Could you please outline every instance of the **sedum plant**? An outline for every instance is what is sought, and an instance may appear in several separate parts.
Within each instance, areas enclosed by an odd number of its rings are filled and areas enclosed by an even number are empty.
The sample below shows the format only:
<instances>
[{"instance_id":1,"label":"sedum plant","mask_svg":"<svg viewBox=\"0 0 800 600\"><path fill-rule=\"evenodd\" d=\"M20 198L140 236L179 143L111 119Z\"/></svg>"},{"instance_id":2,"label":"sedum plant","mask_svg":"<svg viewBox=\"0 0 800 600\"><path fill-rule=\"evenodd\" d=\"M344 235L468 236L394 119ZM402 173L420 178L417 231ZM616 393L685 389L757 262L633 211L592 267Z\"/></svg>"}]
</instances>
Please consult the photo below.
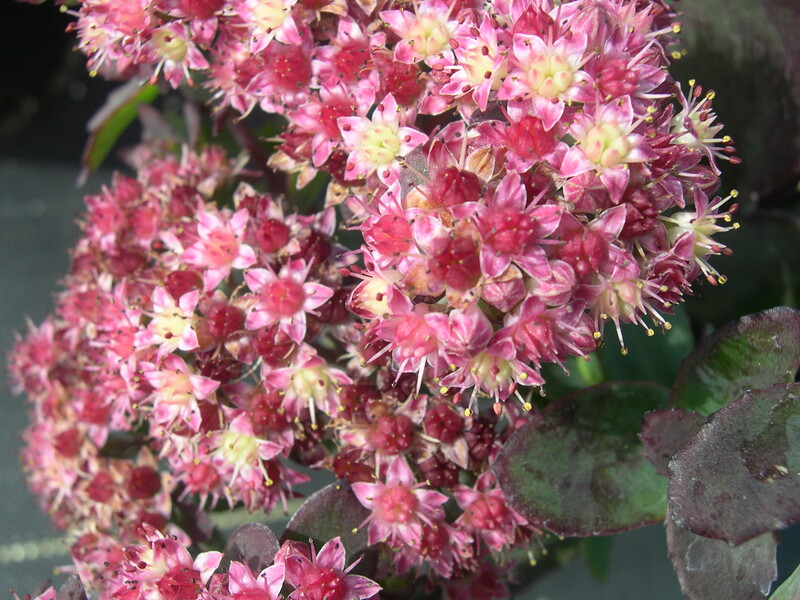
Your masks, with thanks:
<instances>
[{"instance_id":1,"label":"sedum plant","mask_svg":"<svg viewBox=\"0 0 800 600\"><path fill-rule=\"evenodd\" d=\"M93 121L85 165L93 169L109 149L109 139L140 111L155 134L126 155L132 170L87 198L78 241L53 314L19 338L8 362L17 390L28 396L31 418L22 459L31 488L70 542L73 579L41 596L136 600L259 599L349 600L438 597L456 600L503 598L537 574L528 566L577 537L605 535L667 519L670 554L687 598L709 598L725 584L731 597L764 597L774 577L774 531L797 520L793 377L800 363L800 320L793 309L776 309L722 328L684 360L670 393L673 372L646 383L611 376L613 343L626 355L640 331L638 353L660 352L675 369L692 345L692 333L679 307L698 279L715 285L726 282L711 261L729 250L720 238L733 227L736 192L721 193L719 161L739 161L712 108L715 93L675 83L668 70L681 26L671 6L660 0L555 0L376 2L372 0L89 0L64 5L91 73L128 81ZM245 525L224 544L206 514L243 508L254 514L288 506L310 469L331 472L337 481L306 498L279 539L261 524ZM183 138L148 103L172 88L192 107ZM762 502L757 519L744 497ZM731 457L745 452L744 468Z\"/></svg>"}]
</instances>

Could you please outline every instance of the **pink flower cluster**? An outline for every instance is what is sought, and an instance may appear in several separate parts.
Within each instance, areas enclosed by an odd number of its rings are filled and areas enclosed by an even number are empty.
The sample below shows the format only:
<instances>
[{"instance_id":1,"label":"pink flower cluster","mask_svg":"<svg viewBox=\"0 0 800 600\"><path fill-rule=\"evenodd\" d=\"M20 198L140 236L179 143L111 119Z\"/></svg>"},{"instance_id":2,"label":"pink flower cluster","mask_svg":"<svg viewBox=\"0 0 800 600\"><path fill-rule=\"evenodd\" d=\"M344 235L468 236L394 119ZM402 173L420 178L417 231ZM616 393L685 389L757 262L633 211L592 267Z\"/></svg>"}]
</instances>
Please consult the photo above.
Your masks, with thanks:
<instances>
[{"instance_id":1,"label":"pink flower cluster","mask_svg":"<svg viewBox=\"0 0 800 600\"><path fill-rule=\"evenodd\" d=\"M268 511L306 477L282 462L299 440L319 440L314 412L335 410L337 388L351 380L343 371L327 364L307 342L326 326L346 318L342 305L341 250L330 242L335 217L332 208L312 217L284 214L279 202L242 182L234 189L235 165L213 147L198 155L149 156L137 179L117 175L112 186L87 199L89 210L82 223L83 235L73 251L73 264L54 315L19 341L9 363L15 379L33 404L34 421L24 435L29 446L22 456L32 487L57 525L77 533L112 534L126 540L138 521L165 529L176 500L192 495L213 507L220 500ZM217 194L232 198L231 208L219 208L209 199Z\"/></svg>"},{"instance_id":2,"label":"pink flower cluster","mask_svg":"<svg viewBox=\"0 0 800 600\"><path fill-rule=\"evenodd\" d=\"M297 174L301 188L320 172L329 176L327 209L308 216L285 211L283 202L244 182L248 177L216 147L178 157L139 148L137 178L117 176L112 186L87 199L88 210L55 315L20 339L11 358L12 375L33 406L24 459L34 490L58 525L74 532L73 557L84 580L110 592L108 567L141 541L140 525L184 537L170 518L180 502L270 510L305 479L287 460L329 469L350 482L356 498L371 514L360 526L385 559L381 576L417 572L456 600L505 596L508 550L532 544L540 532L509 507L489 467L505 439L528 418L531 388L543 386L542 365L592 353L606 324L639 323L652 335L701 273L712 284L725 281L707 260L728 250L714 238L734 226L719 189L718 159L737 160L711 108L713 95L692 84L686 96L668 74L668 44L680 27L662 0L497 0L493 2L426 0L410 4L368 0L84 0L74 23L92 69L119 76L204 81L218 107L283 114L286 124L270 166ZM292 598L321 597L299 591L309 578L288 565L314 563L313 553L294 551L281 576L296 588ZM336 204L364 242L357 252L336 245ZM232 566L229 584L240 591L256 583L255 575ZM209 582L200 566L180 558L198 589ZM482 396L494 402L494 411L476 411ZM333 564L327 544L317 557Z\"/></svg>"},{"instance_id":3,"label":"pink flower cluster","mask_svg":"<svg viewBox=\"0 0 800 600\"><path fill-rule=\"evenodd\" d=\"M541 386L540 365L590 353L602 336L604 323L641 323L649 332L670 327L663 314L683 298L700 272L714 284L720 277L706 258L726 250L709 235L724 230L715 220L731 220L714 193L719 185L716 158L734 159L730 138L720 135L708 94L693 86L687 99L668 74L668 45L681 27L663 0L501 0L489 3L425 0L412 5L366 0L138 0L119 8L116 0L81 2L76 25L91 68L113 67L119 76L149 76L162 70L173 86L200 71L217 104L247 114L255 107L287 117L279 151L269 159L272 167L298 172L301 186L321 170L331 175L330 202L344 198L365 239L363 282L350 303L351 310L369 321L365 340L385 346L400 373L413 373L440 386L505 399L520 386ZM247 282L255 286L269 284L260 273ZM263 316L276 308L258 307Z\"/></svg>"},{"instance_id":4,"label":"pink flower cluster","mask_svg":"<svg viewBox=\"0 0 800 600\"><path fill-rule=\"evenodd\" d=\"M171 519L184 513L186 504L213 510L223 498L229 506L268 511L294 493L293 486L307 479L287 460L329 470L353 483L355 496L372 514L363 524L370 544L385 551L396 574L424 568L430 582L451 579L466 587L498 576L490 556L527 543L539 532L509 508L488 467L503 441L522 421L518 407L508 406L503 424L496 415L464 415L447 395L416 394L417 379L395 371L386 354L362 365L360 359L338 366L327 357L344 357L365 345L344 303L356 285L342 278L356 256L335 245L333 207L311 217L284 213L280 202L241 181L245 176L214 147L178 158L143 147L133 155L143 162L136 179L117 175L112 185L86 200L88 208L55 314L18 341L9 363L18 390L26 393L32 406L23 459L31 487L57 526L70 530L75 569L85 583L113 596L114 572L140 539L142 527L191 541ZM446 516L442 506L451 496L457 505Z\"/></svg>"},{"instance_id":5,"label":"pink flower cluster","mask_svg":"<svg viewBox=\"0 0 800 600\"><path fill-rule=\"evenodd\" d=\"M347 566L344 546L338 537L329 541L317 552L314 546L291 541L284 542L271 564L255 574L248 563L232 560L220 570L223 554L217 551L202 552L194 560L183 542L174 536L165 536L145 523L136 532L137 542L120 549L105 566L105 592L99 596L101 600L149 600L155 598L174 600L281 600L286 597L295 600L366 600L377 595L382 588L369 578L349 573L359 561ZM49 588L35 600L53 600L56 596L55 589Z\"/></svg>"}]
</instances>

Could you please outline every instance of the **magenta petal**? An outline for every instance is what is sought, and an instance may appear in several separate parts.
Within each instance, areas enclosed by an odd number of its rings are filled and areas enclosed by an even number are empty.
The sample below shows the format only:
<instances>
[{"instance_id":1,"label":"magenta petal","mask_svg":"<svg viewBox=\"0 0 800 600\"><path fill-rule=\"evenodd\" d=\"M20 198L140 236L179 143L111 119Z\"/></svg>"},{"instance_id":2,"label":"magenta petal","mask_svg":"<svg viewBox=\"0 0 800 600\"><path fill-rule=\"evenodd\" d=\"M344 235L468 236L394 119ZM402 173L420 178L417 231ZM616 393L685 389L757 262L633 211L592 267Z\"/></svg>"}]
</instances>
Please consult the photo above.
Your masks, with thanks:
<instances>
[{"instance_id":1,"label":"magenta petal","mask_svg":"<svg viewBox=\"0 0 800 600\"><path fill-rule=\"evenodd\" d=\"M331 288L315 282L306 282L303 287L306 297L303 307L303 310L310 311L320 306L333 296L334 292Z\"/></svg>"},{"instance_id":2,"label":"magenta petal","mask_svg":"<svg viewBox=\"0 0 800 600\"><path fill-rule=\"evenodd\" d=\"M276 275L269 269L251 269L244 274L244 278L248 286L252 291L257 293L263 290L264 287L277 279Z\"/></svg>"},{"instance_id":3,"label":"magenta petal","mask_svg":"<svg viewBox=\"0 0 800 600\"><path fill-rule=\"evenodd\" d=\"M379 492L380 484L359 482L351 485L352 490L361 504L365 507L371 510L374 508L374 498Z\"/></svg>"},{"instance_id":4,"label":"magenta petal","mask_svg":"<svg viewBox=\"0 0 800 600\"><path fill-rule=\"evenodd\" d=\"M490 246L484 244L480 254L480 267L484 276L488 278L493 278L499 276L508 268L511 263L511 256L504 254L499 254L493 250Z\"/></svg>"},{"instance_id":5,"label":"magenta petal","mask_svg":"<svg viewBox=\"0 0 800 600\"><path fill-rule=\"evenodd\" d=\"M221 552L213 551L209 551L198 555L194 562L193 567L200 572L202 582L205 585L218 567L222 559L223 555Z\"/></svg>"},{"instance_id":6,"label":"magenta petal","mask_svg":"<svg viewBox=\"0 0 800 600\"><path fill-rule=\"evenodd\" d=\"M281 589L283 585L285 577L285 564L274 564L264 569L259 575L259 580L263 579L272 598L276 599L279 598Z\"/></svg>"},{"instance_id":7,"label":"magenta petal","mask_svg":"<svg viewBox=\"0 0 800 600\"><path fill-rule=\"evenodd\" d=\"M373 597L383 588L375 582L365 577L357 575L348 575L345 579L347 584L348 594L348 600L366 600Z\"/></svg>"},{"instance_id":8,"label":"magenta petal","mask_svg":"<svg viewBox=\"0 0 800 600\"><path fill-rule=\"evenodd\" d=\"M341 571L345 570L346 562L345 550L340 537L337 537L327 541L317 554L315 562L317 566L335 569Z\"/></svg>"},{"instance_id":9,"label":"magenta petal","mask_svg":"<svg viewBox=\"0 0 800 600\"><path fill-rule=\"evenodd\" d=\"M624 192L627 187L629 179L629 171L625 168L617 168L613 169L605 169L600 175L601 181L605 184L608 189L609 195L614 204L619 204Z\"/></svg>"},{"instance_id":10,"label":"magenta petal","mask_svg":"<svg viewBox=\"0 0 800 600\"><path fill-rule=\"evenodd\" d=\"M407 487L411 487L417 482L412 472L405 459L401 456L397 456L389 467L386 478L387 484L395 483L399 483Z\"/></svg>"},{"instance_id":11,"label":"magenta petal","mask_svg":"<svg viewBox=\"0 0 800 600\"><path fill-rule=\"evenodd\" d=\"M537 115L542 121L545 130L549 132L559 121L564 114L565 103L561 100L554 102L549 99L538 96L533 98L534 109Z\"/></svg>"}]
</instances>

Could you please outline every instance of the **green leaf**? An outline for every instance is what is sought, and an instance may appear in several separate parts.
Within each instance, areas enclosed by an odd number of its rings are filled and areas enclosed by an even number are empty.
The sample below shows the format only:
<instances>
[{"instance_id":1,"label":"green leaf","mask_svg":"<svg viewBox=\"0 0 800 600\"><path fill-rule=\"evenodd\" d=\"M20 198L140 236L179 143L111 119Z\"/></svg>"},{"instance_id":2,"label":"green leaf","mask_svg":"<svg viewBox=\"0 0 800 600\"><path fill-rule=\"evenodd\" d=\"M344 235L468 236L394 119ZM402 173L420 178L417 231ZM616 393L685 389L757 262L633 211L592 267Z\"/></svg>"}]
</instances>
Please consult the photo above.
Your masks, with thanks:
<instances>
[{"instance_id":1,"label":"green leaf","mask_svg":"<svg viewBox=\"0 0 800 600\"><path fill-rule=\"evenodd\" d=\"M606 332L604 346L595 354L607 381L631 380L650 381L667 386L671 386L684 358L689 355L694 346L694 338L686 311L679 305L669 320L671 328L665 332L656 331L654 335L648 337L646 329L638 325L628 324L621 326L628 354L623 355L618 338L609 326Z\"/></svg>"},{"instance_id":2,"label":"green leaf","mask_svg":"<svg viewBox=\"0 0 800 600\"><path fill-rule=\"evenodd\" d=\"M770 596L770 600L797 600L800 596L800 567L798 567Z\"/></svg>"},{"instance_id":3,"label":"green leaf","mask_svg":"<svg viewBox=\"0 0 800 600\"><path fill-rule=\"evenodd\" d=\"M727 245L734 253L730 256L717 257L711 261L727 278L727 283L716 287L705 283L695 286L696 297L687 302L686 306L692 318L698 322L720 326L745 314L750 314L781 305L800 308L800 254L797 250L800 239L800 221L783 216L771 215L758 215L740 218L740 229L719 236L718 241Z\"/></svg>"},{"instance_id":4,"label":"green leaf","mask_svg":"<svg viewBox=\"0 0 800 600\"><path fill-rule=\"evenodd\" d=\"M642 326L631 324L620 325L626 345L631 351L623 356L616 332L609 326L604 344L588 358L570 357L565 364L568 374L555 364L543 364L542 373L546 381L545 390L548 397L558 398L587 387L607 381L631 380L650 381L668 386L672 385L683 359L688 356L694 346L694 337L686 311L682 306L678 306L669 321L671 329L649 336Z\"/></svg>"},{"instance_id":5,"label":"green leaf","mask_svg":"<svg viewBox=\"0 0 800 600\"><path fill-rule=\"evenodd\" d=\"M700 342L690 356L683 362L671 394L670 405L699 412L706 416L726 405L746 390L767 387L775 383L793 381L800 364L800 312L786 307L780 307L744 317L721 328Z\"/></svg>"},{"instance_id":6,"label":"green leaf","mask_svg":"<svg viewBox=\"0 0 800 600\"><path fill-rule=\"evenodd\" d=\"M766 597L772 583L777 576L776 554L777 550L777 536L772 533L762 535L736 547L732 547L721 541L699 536L677 525L668 517L665 524L669 554L681 585L682 592L688 600L724 599L729 600L758 600Z\"/></svg>"},{"instance_id":7,"label":"green leaf","mask_svg":"<svg viewBox=\"0 0 800 600\"><path fill-rule=\"evenodd\" d=\"M713 414L697 434L675 454L670 464L669 502L672 518L677 524L698 534L738 545L763 533L780 529L800 520L800 384L776 384L768 389L751 390L732 403Z\"/></svg>"},{"instance_id":8,"label":"green leaf","mask_svg":"<svg viewBox=\"0 0 800 600\"><path fill-rule=\"evenodd\" d=\"M611 554L613 543L613 536L598 536L596 537L591 537L581 540L581 552L588 570L593 577L602 582L606 581L609 571L611 560Z\"/></svg>"},{"instance_id":9,"label":"green leaf","mask_svg":"<svg viewBox=\"0 0 800 600\"><path fill-rule=\"evenodd\" d=\"M504 445L494 465L494 471L510 505L532 523L561 535L582 537L614 533L660 521L665 513L665 483L645 457L638 435L643 414L665 406L668 390L660 385L641 382L600 384L565 397L548 406L531 421L518 429Z\"/></svg>"},{"instance_id":10,"label":"green leaf","mask_svg":"<svg viewBox=\"0 0 800 600\"><path fill-rule=\"evenodd\" d=\"M86 181L89 175L98 169L108 155L120 136L137 117L139 104L153 102L158 95L158 87L148 84L140 85L134 78L111 93L102 107L92 118L87 125L89 136L82 158L83 169L79 179L79 185Z\"/></svg>"}]
</instances>

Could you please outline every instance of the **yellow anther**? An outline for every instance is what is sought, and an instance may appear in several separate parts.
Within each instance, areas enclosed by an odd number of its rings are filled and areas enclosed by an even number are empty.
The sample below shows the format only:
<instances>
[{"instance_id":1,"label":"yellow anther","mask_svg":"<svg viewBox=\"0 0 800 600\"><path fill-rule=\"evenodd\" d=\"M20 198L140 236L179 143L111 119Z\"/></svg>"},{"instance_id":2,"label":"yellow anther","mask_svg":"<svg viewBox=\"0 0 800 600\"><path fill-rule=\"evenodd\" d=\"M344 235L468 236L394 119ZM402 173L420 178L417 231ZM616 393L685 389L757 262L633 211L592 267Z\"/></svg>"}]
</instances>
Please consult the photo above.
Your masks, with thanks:
<instances>
[{"instance_id":1,"label":"yellow anther","mask_svg":"<svg viewBox=\"0 0 800 600\"><path fill-rule=\"evenodd\" d=\"M628 354L629 350L625 347L622 347L620 351L623 356L629 355Z\"/></svg>"},{"instance_id":2,"label":"yellow anther","mask_svg":"<svg viewBox=\"0 0 800 600\"><path fill-rule=\"evenodd\" d=\"M671 56L673 60L677 60L681 58L681 53L678 51L672 51L671 54Z\"/></svg>"},{"instance_id":3,"label":"yellow anther","mask_svg":"<svg viewBox=\"0 0 800 600\"><path fill-rule=\"evenodd\" d=\"M733 229L739 229L740 227L740 223L736 222L737 223L733 223L732 226Z\"/></svg>"},{"instance_id":4,"label":"yellow anther","mask_svg":"<svg viewBox=\"0 0 800 600\"><path fill-rule=\"evenodd\" d=\"M524 402L522 406L525 411L530 411L532 408L532 404L528 402Z\"/></svg>"},{"instance_id":5,"label":"yellow anther","mask_svg":"<svg viewBox=\"0 0 800 600\"><path fill-rule=\"evenodd\" d=\"M718 279L718 283L721 285L725 284L727 281L727 277L723 275L720 275Z\"/></svg>"},{"instance_id":6,"label":"yellow anther","mask_svg":"<svg viewBox=\"0 0 800 600\"><path fill-rule=\"evenodd\" d=\"M466 408L464 411L464 415L469 418L472 414L472 410L470 408Z\"/></svg>"},{"instance_id":7,"label":"yellow anther","mask_svg":"<svg viewBox=\"0 0 800 600\"><path fill-rule=\"evenodd\" d=\"M668 288L667 286L662 284L659 289L660 292L665 292L669 289Z\"/></svg>"},{"instance_id":8,"label":"yellow anther","mask_svg":"<svg viewBox=\"0 0 800 600\"><path fill-rule=\"evenodd\" d=\"M724 137L723 135L722 142L725 143L729 143L733 140L732 139L730 136L726 135Z\"/></svg>"},{"instance_id":9,"label":"yellow anther","mask_svg":"<svg viewBox=\"0 0 800 600\"><path fill-rule=\"evenodd\" d=\"M694 87L696 83L696 80L694 79L690 79L688 82L691 87Z\"/></svg>"},{"instance_id":10,"label":"yellow anther","mask_svg":"<svg viewBox=\"0 0 800 600\"><path fill-rule=\"evenodd\" d=\"M715 93L712 89L712 91L709 91L706 95L706 99L709 100L713 100L715 97Z\"/></svg>"},{"instance_id":11,"label":"yellow anther","mask_svg":"<svg viewBox=\"0 0 800 600\"><path fill-rule=\"evenodd\" d=\"M599 339L601 338L601 334L599 331L595 331L593 334L594 339L598 340Z\"/></svg>"},{"instance_id":12,"label":"yellow anther","mask_svg":"<svg viewBox=\"0 0 800 600\"><path fill-rule=\"evenodd\" d=\"M679 34L681 31L681 25L676 23L677 24L673 24L672 28L672 32L675 34Z\"/></svg>"},{"instance_id":13,"label":"yellow anther","mask_svg":"<svg viewBox=\"0 0 800 600\"><path fill-rule=\"evenodd\" d=\"M652 328L648 328L646 331L647 336L652 337L655 333L653 329Z\"/></svg>"},{"instance_id":14,"label":"yellow anther","mask_svg":"<svg viewBox=\"0 0 800 600\"><path fill-rule=\"evenodd\" d=\"M443 395L447 394L449 390L448 389L447 387L441 387L439 391L440 394Z\"/></svg>"},{"instance_id":15,"label":"yellow anther","mask_svg":"<svg viewBox=\"0 0 800 600\"><path fill-rule=\"evenodd\" d=\"M730 193L730 197L735 199L736 198L739 196L739 191L735 189L732 189Z\"/></svg>"},{"instance_id":16,"label":"yellow anther","mask_svg":"<svg viewBox=\"0 0 800 600\"><path fill-rule=\"evenodd\" d=\"M524 373L520 373L519 378L519 379L524 381L525 380L528 378L528 374L523 372Z\"/></svg>"},{"instance_id":17,"label":"yellow anther","mask_svg":"<svg viewBox=\"0 0 800 600\"><path fill-rule=\"evenodd\" d=\"M671 330L672 326L670 322L664 322L663 326L665 330Z\"/></svg>"}]
</instances>

